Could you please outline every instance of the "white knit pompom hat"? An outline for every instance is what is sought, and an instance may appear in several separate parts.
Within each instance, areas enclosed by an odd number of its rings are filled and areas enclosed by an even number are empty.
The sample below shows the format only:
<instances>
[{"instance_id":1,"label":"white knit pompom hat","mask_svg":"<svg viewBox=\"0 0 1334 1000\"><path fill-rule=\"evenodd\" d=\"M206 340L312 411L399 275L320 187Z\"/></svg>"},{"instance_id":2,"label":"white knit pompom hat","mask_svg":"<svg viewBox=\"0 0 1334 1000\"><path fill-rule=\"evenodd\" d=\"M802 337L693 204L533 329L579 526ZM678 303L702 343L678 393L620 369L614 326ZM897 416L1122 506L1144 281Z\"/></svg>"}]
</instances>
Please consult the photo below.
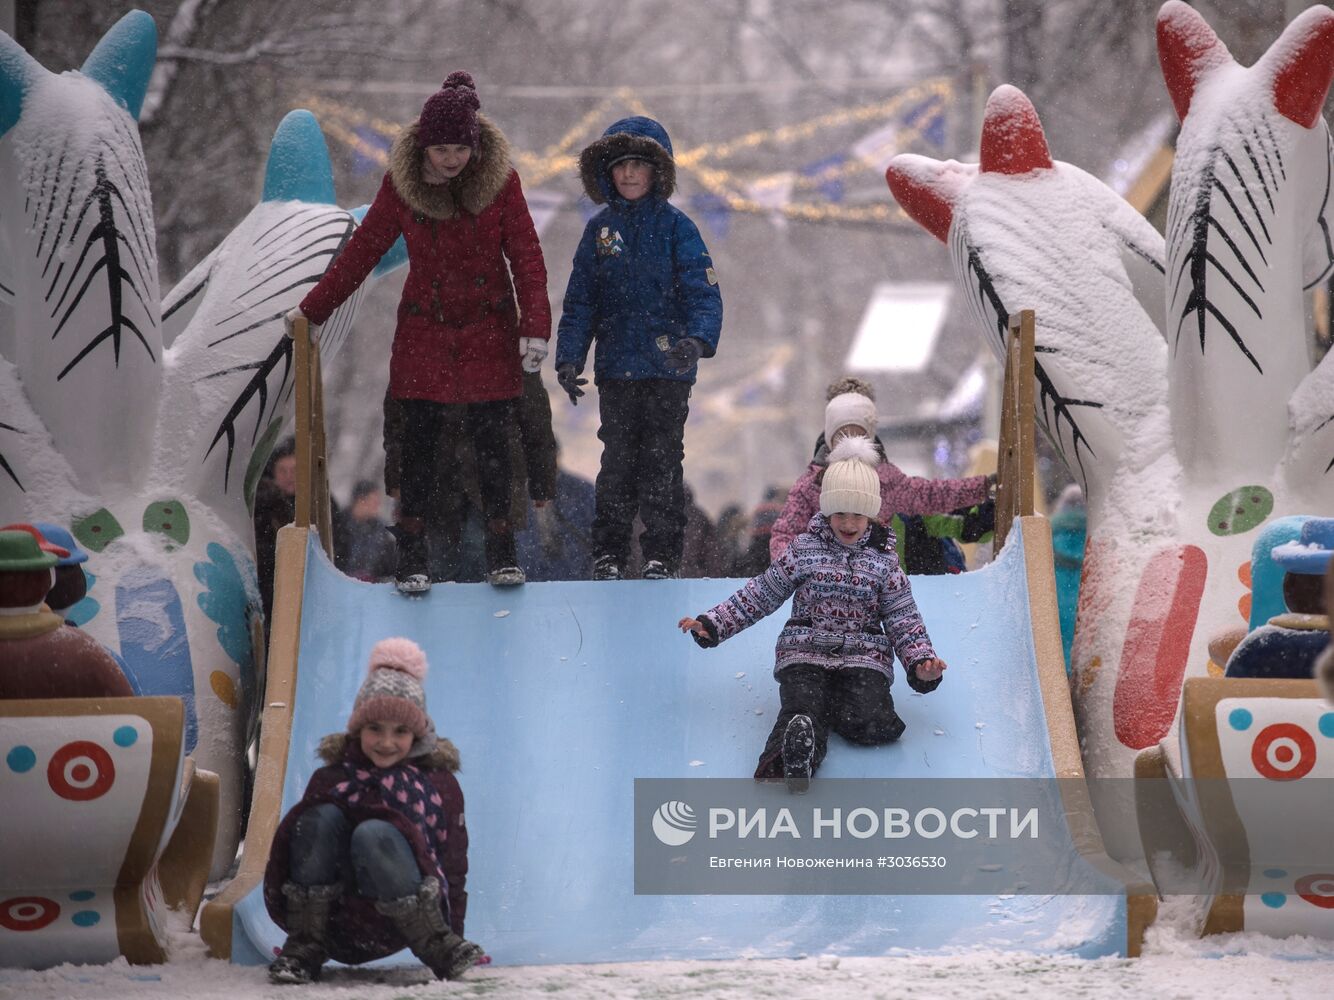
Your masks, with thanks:
<instances>
[{"instance_id":1,"label":"white knit pompom hat","mask_svg":"<svg viewBox=\"0 0 1334 1000\"><path fill-rule=\"evenodd\" d=\"M832 398L826 406L824 427L826 444L830 445L836 431L848 425L854 425L864 429L868 438L874 438L877 430L877 412L874 400L857 392L846 392Z\"/></svg>"},{"instance_id":2,"label":"white knit pompom hat","mask_svg":"<svg viewBox=\"0 0 1334 1000\"><path fill-rule=\"evenodd\" d=\"M347 727L348 734L356 735L367 722L384 721L406 724L414 734L414 742L408 756L418 756L434 750L437 740L433 722L427 713L423 683L427 670L427 661L423 650L410 639L396 637L380 640L373 648L369 657L368 674L357 695Z\"/></svg>"},{"instance_id":3,"label":"white knit pompom hat","mask_svg":"<svg viewBox=\"0 0 1334 1000\"><path fill-rule=\"evenodd\" d=\"M862 514L875 519L881 510L880 482L877 470L880 458L879 451L873 441L864 437L848 437L840 441L830 453L828 466L824 472L820 498L820 511L827 517L840 513Z\"/></svg>"}]
</instances>

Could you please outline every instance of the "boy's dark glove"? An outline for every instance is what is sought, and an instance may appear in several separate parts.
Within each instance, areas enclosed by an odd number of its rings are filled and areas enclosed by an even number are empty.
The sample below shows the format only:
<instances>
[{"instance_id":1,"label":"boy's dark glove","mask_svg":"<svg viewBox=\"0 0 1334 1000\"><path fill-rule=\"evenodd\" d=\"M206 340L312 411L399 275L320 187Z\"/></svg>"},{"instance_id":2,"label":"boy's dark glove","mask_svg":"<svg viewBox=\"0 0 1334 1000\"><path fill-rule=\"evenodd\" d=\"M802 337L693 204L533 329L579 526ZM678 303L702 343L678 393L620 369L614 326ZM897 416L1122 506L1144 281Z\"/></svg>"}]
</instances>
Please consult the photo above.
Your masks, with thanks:
<instances>
[{"instance_id":1,"label":"boy's dark glove","mask_svg":"<svg viewBox=\"0 0 1334 1000\"><path fill-rule=\"evenodd\" d=\"M996 502L994 498L967 509L957 511L962 517L960 540L967 543L973 543L989 540L995 528L995 512Z\"/></svg>"},{"instance_id":2,"label":"boy's dark glove","mask_svg":"<svg viewBox=\"0 0 1334 1000\"><path fill-rule=\"evenodd\" d=\"M906 678L910 688L917 693L926 694L934 691L942 683L943 675L930 681L923 680L917 676L916 663L906 669Z\"/></svg>"},{"instance_id":3,"label":"boy's dark glove","mask_svg":"<svg viewBox=\"0 0 1334 1000\"><path fill-rule=\"evenodd\" d=\"M719 646L717 626L705 615L700 615L696 618L708 633L707 637L701 636L697 633L691 632L692 637L699 647L707 649Z\"/></svg>"},{"instance_id":4,"label":"boy's dark glove","mask_svg":"<svg viewBox=\"0 0 1334 1000\"><path fill-rule=\"evenodd\" d=\"M695 366L702 355L703 345L701 341L693 337L687 337L680 340L667 351L664 357L668 366L674 373L683 374Z\"/></svg>"},{"instance_id":5,"label":"boy's dark glove","mask_svg":"<svg viewBox=\"0 0 1334 1000\"><path fill-rule=\"evenodd\" d=\"M557 366L557 379L560 386L568 395L572 404L577 405L578 398L584 396L585 392L581 387L587 384L588 379L579 377L574 365L568 363Z\"/></svg>"}]
</instances>

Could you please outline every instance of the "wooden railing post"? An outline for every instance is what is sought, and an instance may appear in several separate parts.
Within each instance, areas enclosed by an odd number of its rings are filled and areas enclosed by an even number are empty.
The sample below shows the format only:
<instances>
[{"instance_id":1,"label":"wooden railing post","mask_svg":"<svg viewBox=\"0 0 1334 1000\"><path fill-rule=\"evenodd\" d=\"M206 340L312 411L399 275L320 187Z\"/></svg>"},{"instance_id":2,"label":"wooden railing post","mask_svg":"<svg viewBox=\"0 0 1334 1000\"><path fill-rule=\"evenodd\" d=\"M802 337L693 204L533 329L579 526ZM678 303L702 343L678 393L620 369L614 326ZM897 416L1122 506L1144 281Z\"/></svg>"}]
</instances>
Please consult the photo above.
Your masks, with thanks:
<instances>
[{"instance_id":1,"label":"wooden railing post","mask_svg":"<svg viewBox=\"0 0 1334 1000\"><path fill-rule=\"evenodd\" d=\"M1035 456L1035 419L1033 394L1035 313L1031 310L1024 310L1009 318L1003 393L998 464L998 483L996 509L995 551L1000 552L1015 518L1034 514Z\"/></svg>"},{"instance_id":2,"label":"wooden railing post","mask_svg":"<svg viewBox=\"0 0 1334 1000\"><path fill-rule=\"evenodd\" d=\"M295 321L293 333L295 365L296 449L297 467L294 523L298 527L315 527L327 554L333 559L333 545L323 409L321 360L318 342L311 338L309 321L303 318Z\"/></svg>"}]
</instances>

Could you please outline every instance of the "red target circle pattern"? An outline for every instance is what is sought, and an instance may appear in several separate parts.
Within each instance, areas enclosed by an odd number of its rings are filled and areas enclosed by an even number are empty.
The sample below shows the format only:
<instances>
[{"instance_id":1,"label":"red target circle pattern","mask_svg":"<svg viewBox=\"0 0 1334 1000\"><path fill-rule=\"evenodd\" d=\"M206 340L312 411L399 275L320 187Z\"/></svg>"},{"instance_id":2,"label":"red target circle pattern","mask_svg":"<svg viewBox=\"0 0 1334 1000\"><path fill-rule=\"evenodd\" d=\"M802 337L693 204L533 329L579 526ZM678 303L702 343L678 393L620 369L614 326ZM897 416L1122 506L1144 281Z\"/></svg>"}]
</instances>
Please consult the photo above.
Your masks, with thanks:
<instances>
[{"instance_id":1,"label":"red target circle pattern","mask_svg":"<svg viewBox=\"0 0 1334 1000\"><path fill-rule=\"evenodd\" d=\"M111 757L103 747L90 741L74 741L63 746L53 754L47 769L48 784L55 793L62 798L73 801L89 801L104 795L115 782L115 768Z\"/></svg>"},{"instance_id":2,"label":"red target circle pattern","mask_svg":"<svg viewBox=\"0 0 1334 1000\"><path fill-rule=\"evenodd\" d=\"M1323 909L1334 909L1334 873L1316 873L1299 878L1296 882L1294 887L1299 896L1308 903Z\"/></svg>"},{"instance_id":3,"label":"red target circle pattern","mask_svg":"<svg viewBox=\"0 0 1334 1000\"><path fill-rule=\"evenodd\" d=\"M60 913L60 906L54 901L44 897L31 896L27 897L14 897L0 902L0 927L17 932L25 932L41 930L56 920Z\"/></svg>"},{"instance_id":4,"label":"red target circle pattern","mask_svg":"<svg viewBox=\"0 0 1334 1000\"><path fill-rule=\"evenodd\" d=\"M1258 733L1252 746L1251 759L1256 771L1267 779L1278 781L1296 780L1306 776L1314 768L1316 761L1316 746L1314 740L1306 730L1294 723L1276 723L1266 727Z\"/></svg>"}]
</instances>

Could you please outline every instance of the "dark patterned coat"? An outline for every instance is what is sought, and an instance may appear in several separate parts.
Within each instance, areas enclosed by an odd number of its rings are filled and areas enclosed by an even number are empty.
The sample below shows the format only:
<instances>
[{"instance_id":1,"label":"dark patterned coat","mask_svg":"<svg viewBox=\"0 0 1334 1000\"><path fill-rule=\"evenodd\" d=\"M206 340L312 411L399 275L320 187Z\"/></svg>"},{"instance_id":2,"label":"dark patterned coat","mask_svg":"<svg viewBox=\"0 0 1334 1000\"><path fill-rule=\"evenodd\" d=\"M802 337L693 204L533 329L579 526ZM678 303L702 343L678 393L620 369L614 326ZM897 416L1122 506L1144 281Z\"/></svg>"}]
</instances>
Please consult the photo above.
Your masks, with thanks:
<instances>
[{"instance_id":1,"label":"dark patterned coat","mask_svg":"<svg viewBox=\"0 0 1334 1000\"><path fill-rule=\"evenodd\" d=\"M508 144L497 126L479 115L480 149L458 177L441 185L426 184L421 175L423 152L417 148L415 123L397 136L390 154L390 167L366 216L333 264L300 304L309 321L320 325L350 295L401 235L406 242L409 270L399 305L390 366L389 392L395 399L421 399L444 403L481 402L519 397L522 388L518 337L550 338L551 318L544 259L518 176L510 165Z\"/></svg>"},{"instance_id":2,"label":"dark patterned coat","mask_svg":"<svg viewBox=\"0 0 1334 1000\"><path fill-rule=\"evenodd\" d=\"M796 538L765 572L751 580L732 596L698 617L719 643L780 609L790 596L793 600L791 615L777 640L775 675L788 665L807 663L830 667L867 667L884 673L892 680L892 665L895 652L906 669L936 656L909 585L883 528L873 523L858 544L846 547L835 538L827 517L818 513L809 522L808 530Z\"/></svg>"},{"instance_id":3,"label":"dark patterned coat","mask_svg":"<svg viewBox=\"0 0 1334 1000\"><path fill-rule=\"evenodd\" d=\"M468 835L464 821L464 797L453 772L459 768L459 752L449 740L440 739L436 750L424 757L404 761L388 769L377 769L364 754L356 739L339 732L323 739L318 752L327 765L313 773L301 801L287 813L275 834L264 879L264 900L271 918L285 930L285 901L280 888L289 878L291 834L297 820L306 809L322 803L337 804L354 823L373 818L388 821L404 835L413 850L423 877L437 876L445 887L440 906L454 932L463 936L467 902L466 884ZM372 901L356 894L354 885L349 884L329 920L329 957L347 964L356 964L393 954L407 945L391 922L376 911ZM419 777L428 793L438 794L445 821L445 837L437 837L421 823L412 822L401 812L380 801L359 797L354 804L340 788L352 770L380 774L392 771L406 772L408 779Z\"/></svg>"}]
</instances>

